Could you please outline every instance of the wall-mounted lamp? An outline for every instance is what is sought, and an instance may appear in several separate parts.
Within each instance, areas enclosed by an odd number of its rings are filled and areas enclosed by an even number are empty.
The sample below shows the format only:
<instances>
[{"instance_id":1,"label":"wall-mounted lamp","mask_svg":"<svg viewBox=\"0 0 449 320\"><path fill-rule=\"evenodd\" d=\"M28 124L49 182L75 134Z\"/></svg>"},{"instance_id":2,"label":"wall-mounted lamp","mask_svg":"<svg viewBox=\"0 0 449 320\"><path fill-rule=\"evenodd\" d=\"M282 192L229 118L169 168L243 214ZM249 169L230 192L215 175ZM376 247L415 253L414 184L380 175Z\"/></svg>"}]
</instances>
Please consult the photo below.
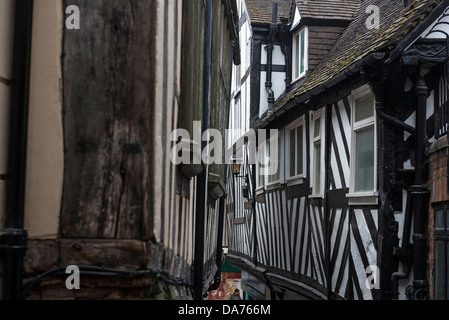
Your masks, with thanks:
<instances>
[{"instance_id":1,"label":"wall-mounted lamp","mask_svg":"<svg viewBox=\"0 0 449 320\"><path fill-rule=\"evenodd\" d=\"M232 172L234 176L238 176L240 174L241 168L241 163L236 159L234 159L232 163Z\"/></svg>"},{"instance_id":2,"label":"wall-mounted lamp","mask_svg":"<svg viewBox=\"0 0 449 320\"><path fill-rule=\"evenodd\" d=\"M241 171L241 161L240 161L237 159L233 159L232 166L232 172L235 178L241 178L245 180L246 186L243 186L242 189L242 196L247 199L249 198L249 192L248 183L249 183L247 175L243 176L239 175Z\"/></svg>"},{"instance_id":3,"label":"wall-mounted lamp","mask_svg":"<svg viewBox=\"0 0 449 320\"><path fill-rule=\"evenodd\" d=\"M237 177L240 173L243 160L236 157L236 152L234 148L234 154L232 160L232 171L233 175ZM248 136L244 136L243 139L244 146L245 145L247 145L249 140Z\"/></svg>"},{"instance_id":4,"label":"wall-mounted lamp","mask_svg":"<svg viewBox=\"0 0 449 320\"><path fill-rule=\"evenodd\" d=\"M241 171L241 167L242 165L241 161L237 159L233 159L232 166L232 172L235 178L240 178L244 179L247 184L248 184L248 178L245 174L245 176L241 176L239 175Z\"/></svg>"}]
</instances>

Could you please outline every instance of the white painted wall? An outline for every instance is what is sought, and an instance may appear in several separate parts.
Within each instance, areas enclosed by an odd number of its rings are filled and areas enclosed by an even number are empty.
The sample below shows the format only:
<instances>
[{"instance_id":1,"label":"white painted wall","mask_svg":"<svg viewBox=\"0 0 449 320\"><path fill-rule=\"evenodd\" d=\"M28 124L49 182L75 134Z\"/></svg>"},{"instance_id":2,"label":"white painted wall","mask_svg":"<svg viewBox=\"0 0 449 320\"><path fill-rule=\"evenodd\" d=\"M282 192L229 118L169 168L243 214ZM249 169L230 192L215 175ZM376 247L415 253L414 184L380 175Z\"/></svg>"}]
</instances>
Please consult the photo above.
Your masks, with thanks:
<instances>
[{"instance_id":1,"label":"white painted wall","mask_svg":"<svg viewBox=\"0 0 449 320\"><path fill-rule=\"evenodd\" d=\"M264 113L268 110L268 93L266 89L265 85L267 74L266 72L262 72L260 77L261 81L260 96L260 104L259 117L262 117ZM285 73L273 72L272 75L272 81L275 100L279 98L279 97L285 90Z\"/></svg>"},{"instance_id":2,"label":"white painted wall","mask_svg":"<svg viewBox=\"0 0 449 320\"><path fill-rule=\"evenodd\" d=\"M45 239L53 239L57 237L59 228L59 218L61 202L63 181L63 138L61 89L60 85L61 75L62 27L63 16L62 2L57 0L35 1L33 17L33 31L30 82L30 94L28 138L27 167L25 209L25 227L28 231L30 238Z\"/></svg>"},{"instance_id":3,"label":"white painted wall","mask_svg":"<svg viewBox=\"0 0 449 320\"><path fill-rule=\"evenodd\" d=\"M246 21L242 25L239 33L240 47L241 65L237 66L233 65L233 71L231 90L231 95L230 116L228 128L229 128L227 149L231 148L236 142L250 130L250 92L251 75L247 76L244 83L243 79L250 70L251 64L252 40L252 30L249 18L246 10L246 6L243 0L238 1L240 15L239 18L246 17ZM238 101L234 98L240 95Z\"/></svg>"},{"instance_id":4,"label":"white painted wall","mask_svg":"<svg viewBox=\"0 0 449 320\"><path fill-rule=\"evenodd\" d=\"M280 46L276 45L274 47L273 53L273 57L272 61L273 65L285 65L285 56L282 51ZM267 50L266 52L265 47L263 44L261 52L261 62L262 64L266 64L267 62Z\"/></svg>"},{"instance_id":5,"label":"white painted wall","mask_svg":"<svg viewBox=\"0 0 449 320\"><path fill-rule=\"evenodd\" d=\"M295 1L295 12L292 25L291 30L293 30L301 21L301 16L297 5Z\"/></svg>"},{"instance_id":6,"label":"white painted wall","mask_svg":"<svg viewBox=\"0 0 449 320\"><path fill-rule=\"evenodd\" d=\"M155 98L154 105L159 107L154 110L154 126L152 134L155 153L152 159L155 168L162 168L154 173L153 184L161 192L155 192L151 210L154 214L153 219L153 231L156 241L165 245L165 249L178 250L177 243L173 241L173 237L167 236L176 233L177 223L170 223L174 212L179 212L177 207L175 187L176 168L170 160L170 149L163 155L164 146L171 146L170 136L176 125L172 120L178 118L179 105L173 84L175 84L179 93L181 74L181 52L180 48L182 32L182 9L183 1L177 1L178 8L173 0L165 2L158 0L157 4L156 32L155 37L156 63ZM168 87L164 88L164 68L168 69L167 78ZM164 41L168 41L167 52L164 51ZM175 29L175 21L178 21L178 30ZM164 120L164 110L167 112ZM166 57L167 65L163 62ZM162 225L162 218L166 222ZM164 20L166 15L169 21ZM177 62L175 71L175 60ZM165 135L166 139L161 138Z\"/></svg>"},{"instance_id":7,"label":"white painted wall","mask_svg":"<svg viewBox=\"0 0 449 320\"><path fill-rule=\"evenodd\" d=\"M262 117L264 113L268 110L268 93L266 89L265 85L267 74L266 72L261 72L260 99L260 104L259 117ZM272 75L273 90L275 94L275 100L284 92L286 88L285 81L285 73L273 72ZM273 52L273 57L272 61L273 65L285 65L285 56L282 51L280 46L275 45ZM265 50L265 46L263 46L261 52L261 64L267 64L267 51Z\"/></svg>"}]
</instances>

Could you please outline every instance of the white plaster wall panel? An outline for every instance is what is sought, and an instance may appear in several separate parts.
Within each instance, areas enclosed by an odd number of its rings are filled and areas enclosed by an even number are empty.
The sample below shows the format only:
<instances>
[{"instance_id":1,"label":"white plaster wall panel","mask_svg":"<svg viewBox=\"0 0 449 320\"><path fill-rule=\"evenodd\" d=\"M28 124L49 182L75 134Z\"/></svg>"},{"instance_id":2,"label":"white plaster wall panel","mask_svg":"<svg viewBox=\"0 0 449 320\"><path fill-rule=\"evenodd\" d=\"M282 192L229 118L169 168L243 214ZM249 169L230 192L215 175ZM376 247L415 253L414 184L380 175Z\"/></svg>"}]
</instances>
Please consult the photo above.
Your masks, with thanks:
<instances>
[{"instance_id":1,"label":"white plaster wall panel","mask_svg":"<svg viewBox=\"0 0 449 320\"><path fill-rule=\"evenodd\" d=\"M164 54L163 50L164 46L164 17L165 7L163 1L157 1L157 10L155 42L156 58L156 75L164 75L164 65L163 60ZM154 233L156 242L163 242L161 229L162 223L162 212L161 214L162 203L164 200L161 192L154 193L153 206L154 215L153 220ZM154 124L153 133L154 148L156 152L161 152L163 141L162 142L163 118L162 113L159 108L154 114ZM164 90L162 77L156 77L155 86L155 106L163 106L163 100ZM164 182L162 179L162 170L157 170L152 183L156 186L163 186ZM163 161L162 157L154 157L153 159L155 168L163 168Z\"/></svg>"},{"instance_id":2,"label":"white plaster wall panel","mask_svg":"<svg viewBox=\"0 0 449 320\"><path fill-rule=\"evenodd\" d=\"M285 90L285 73L273 72L272 77L273 86L273 90L275 94L275 99L278 99L280 96Z\"/></svg>"},{"instance_id":3,"label":"white plaster wall panel","mask_svg":"<svg viewBox=\"0 0 449 320\"><path fill-rule=\"evenodd\" d=\"M285 91L285 73L273 72L272 75L272 79L274 95L275 100L279 98L281 94ZM268 93L265 86L266 79L267 73L265 72L261 72L261 80L260 108L259 115L262 116L264 112L268 110Z\"/></svg>"},{"instance_id":4,"label":"white plaster wall panel","mask_svg":"<svg viewBox=\"0 0 449 320\"><path fill-rule=\"evenodd\" d=\"M282 51L280 46L275 45L274 48L273 52L273 56L272 61L273 65L285 65L285 57ZM262 55L261 63L266 65L267 61L267 53L266 48L265 50L266 45L262 45L262 51L261 49Z\"/></svg>"},{"instance_id":5,"label":"white plaster wall panel","mask_svg":"<svg viewBox=\"0 0 449 320\"><path fill-rule=\"evenodd\" d=\"M266 80L266 72L261 72L260 77L260 100L259 117L263 117L262 116L268 109L268 103L267 98L268 100L268 94L266 90L265 84Z\"/></svg>"}]
</instances>

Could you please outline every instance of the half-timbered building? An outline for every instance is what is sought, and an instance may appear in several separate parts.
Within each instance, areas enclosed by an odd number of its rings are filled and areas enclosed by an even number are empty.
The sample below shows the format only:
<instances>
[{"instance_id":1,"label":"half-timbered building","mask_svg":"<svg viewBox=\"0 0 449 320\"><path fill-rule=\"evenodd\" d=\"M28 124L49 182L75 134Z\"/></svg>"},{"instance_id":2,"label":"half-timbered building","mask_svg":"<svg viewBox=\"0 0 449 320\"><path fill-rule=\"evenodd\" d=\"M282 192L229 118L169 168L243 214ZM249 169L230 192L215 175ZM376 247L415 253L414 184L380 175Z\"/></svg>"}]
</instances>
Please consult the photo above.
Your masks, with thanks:
<instances>
[{"instance_id":1,"label":"half-timbered building","mask_svg":"<svg viewBox=\"0 0 449 320\"><path fill-rule=\"evenodd\" d=\"M252 161L251 137L241 136L241 142L230 146L235 153L233 170L229 170L227 223L230 245L227 259L262 284L260 295L280 299L448 299L447 270L447 146L447 77L449 2L440 0L410 1L394 0L336 1L292 1L290 19L280 24L264 21L285 38L290 37L283 66L285 89L276 96L272 108L264 106L262 95L251 108L252 129L277 130L278 157L272 159L269 150L274 138L258 139L257 161ZM277 162L279 168L275 174L264 175L264 160L268 157L270 163ZM270 69L252 62L252 74Z\"/></svg>"},{"instance_id":2,"label":"half-timbered building","mask_svg":"<svg viewBox=\"0 0 449 320\"><path fill-rule=\"evenodd\" d=\"M171 161L171 152L179 137L172 137L173 130L181 128L193 135L193 122L198 121L202 127L225 130L228 117L231 68L234 61L238 63L238 49L232 50L238 36L235 27L237 8L235 0L105 1L61 1L3 0L0 4L0 196L0 297L7 299L200 299L213 282L220 283L221 248L224 186L224 165L177 165ZM70 265L79 267L80 290L66 288L66 268ZM181 142L188 146L194 143L187 139ZM190 148L192 159L197 149Z\"/></svg>"}]
</instances>

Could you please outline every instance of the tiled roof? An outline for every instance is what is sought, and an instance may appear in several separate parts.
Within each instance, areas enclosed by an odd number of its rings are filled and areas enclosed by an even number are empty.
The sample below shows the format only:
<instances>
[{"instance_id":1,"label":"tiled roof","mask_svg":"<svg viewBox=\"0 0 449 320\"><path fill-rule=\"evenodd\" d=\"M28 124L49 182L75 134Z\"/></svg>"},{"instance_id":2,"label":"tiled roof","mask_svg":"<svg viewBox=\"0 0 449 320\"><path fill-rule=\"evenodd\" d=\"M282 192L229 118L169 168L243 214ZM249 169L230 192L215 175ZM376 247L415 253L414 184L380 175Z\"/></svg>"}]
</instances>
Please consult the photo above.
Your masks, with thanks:
<instances>
[{"instance_id":1,"label":"tiled roof","mask_svg":"<svg viewBox=\"0 0 449 320\"><path fill-rule=\"evenodd\" d=\"M297 0L297 4L302 18L330 19L343 20L347 20L352 21L360 5L361 0Z\"/></svg>"},{"instance_id":2,"label":"tiled roof","mask_svg":"<svg viewBox=\"0 0 449 320\"><path fill-rule=\"evenodd\" d=\"M324 84L338 74L348 68L354 63L371 53L378 52L390 45L397 45L412 29L425 20L428 15L442 0L426 0L416 1L410 6L405 9L403 7L403 0L365 0L361 5L354 20L348 27L329 53L322 61L307 80L297 89L284 96L276 105L274 112L282 108L288 103L300 96L319 86ZM368 5L375 5L379 7L381 20L379 30L372 29L368 30L366 26L366 21L369 16L366 12ZM267 115L267 120L271 115Z\"/></svg>"},{"instance_id":3,"label":"tiled roof","mask_svg":"<svg viewBox=\"0 0 449 320\"><path fill-rule=\"evenodd\" d=\"M271 17L272 13L272 6L273 2L278 3L278 23L280 23L280 18L285 18L289 19L290 17L292 0L245 0L246 7L252 23L259 23L270 24L272 19Z\"/></svg>"}]
</instances>

